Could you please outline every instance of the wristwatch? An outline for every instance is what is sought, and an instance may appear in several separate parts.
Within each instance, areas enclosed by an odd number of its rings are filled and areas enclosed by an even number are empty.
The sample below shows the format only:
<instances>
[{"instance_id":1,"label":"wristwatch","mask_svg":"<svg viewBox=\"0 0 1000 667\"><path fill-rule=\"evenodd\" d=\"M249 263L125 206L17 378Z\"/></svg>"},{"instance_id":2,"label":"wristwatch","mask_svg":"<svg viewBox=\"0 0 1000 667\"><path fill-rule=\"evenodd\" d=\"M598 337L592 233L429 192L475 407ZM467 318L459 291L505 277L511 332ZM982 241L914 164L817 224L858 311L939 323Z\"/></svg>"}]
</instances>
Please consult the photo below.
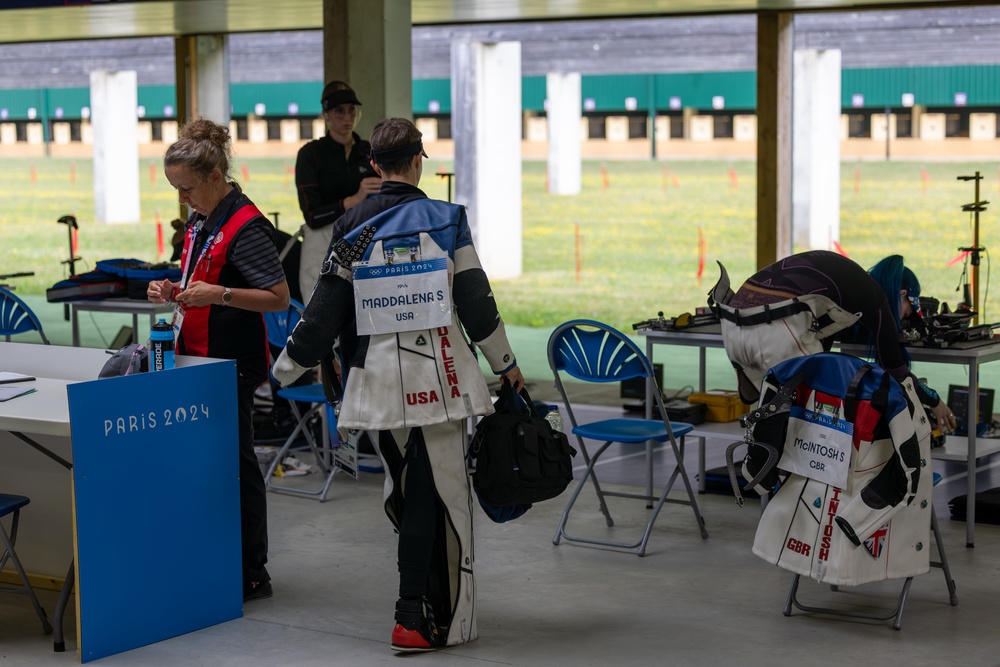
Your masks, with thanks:
<instances>
[{"instance_id":1,"label":"wristwatch","mask_svg":"<svg viewBox=\"0 0 1000 667\"><path fill-rule=\"evenodd\" d=\"M230 288L226 286L224 293L222 297L222 306L229 306L233 299L233 294Z\"/></svg>"}]
</instances>

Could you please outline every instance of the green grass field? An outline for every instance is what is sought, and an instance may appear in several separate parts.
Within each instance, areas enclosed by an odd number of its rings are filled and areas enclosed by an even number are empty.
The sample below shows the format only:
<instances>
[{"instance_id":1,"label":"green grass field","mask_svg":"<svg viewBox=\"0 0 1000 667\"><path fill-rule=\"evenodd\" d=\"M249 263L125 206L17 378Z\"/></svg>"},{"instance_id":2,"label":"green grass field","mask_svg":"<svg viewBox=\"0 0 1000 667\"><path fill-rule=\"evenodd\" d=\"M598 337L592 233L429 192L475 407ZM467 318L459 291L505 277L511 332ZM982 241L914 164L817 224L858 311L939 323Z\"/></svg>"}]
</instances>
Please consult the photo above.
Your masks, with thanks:
<instances>
[{"instance_id":1,"label":"green grass field","mask_svg":"<svg viewBox=\"0 0 1000 667\"><path fill-rule=\"evenodd\" d=\"M572 198L545 193L545 162L523 163L524 274L516 280L493 282L506 322L531 327L549 327L572 317L592 317L631 331L631 323L652 317L662 310L669 317L705 304L705 295L717 276L715 259L724 262L736 286L755 269L755 165L751 162L691 162L607 161L607 187L598 161L583 163L583 193ZM867 268L886 254L901 253L923 282L923 293L954 304L961 297L963 263L949 264L972 239L971 217L960 208L973 200L973 185L955 180L957 176L983 172L982 199L999 199L998 163L844 163L841 176L841 245L848 255ZM85 159L0 159L3 210L0 214L0 274L34 270L36 276L11 280L21 294L39 294L67 274L68 239L66 227L55 222L63 214L74 213L79 221L78 271L90 269L99 258L130 257L157 260L156 219L162 220L166 242L170 238L169 220L178 215L176 195L164 178L158 160L141 160L140 174L142 224L103 226L94 223L92 163ZM293 159L245 159L233 171L252 200L265 212L280 211L279 226L290 233L301 225L294 185ZM451 169L451 163L429 162L422 186L431 197L446 198L446 182L435 175L440 167ZM981 242L989 251L995 241L1000 204L981 214ZM985 320L1000 321L1000 289L989 289ZM704 240L704 273L699 281L699 234ZM988 286L989 260L983 256L980 282ZM736 174L735 188L729 172L730 166ZM855 193L855 170L861 173Z\"/></svg>"}]
</instances>

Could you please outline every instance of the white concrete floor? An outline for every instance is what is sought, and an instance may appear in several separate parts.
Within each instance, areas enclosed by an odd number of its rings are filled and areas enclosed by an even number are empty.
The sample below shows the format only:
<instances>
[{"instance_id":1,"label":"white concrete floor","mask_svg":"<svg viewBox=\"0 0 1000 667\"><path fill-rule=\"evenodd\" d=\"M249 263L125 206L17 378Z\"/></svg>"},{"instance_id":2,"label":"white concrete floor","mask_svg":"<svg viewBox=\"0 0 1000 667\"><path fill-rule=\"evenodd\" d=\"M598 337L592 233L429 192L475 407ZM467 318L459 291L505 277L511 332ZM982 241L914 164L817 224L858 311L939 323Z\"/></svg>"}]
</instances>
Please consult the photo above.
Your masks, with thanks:
<instances>
[{"instance_id":1,"label":"white concrete floor","mask_svg":"<svg viewBox=\"0 0 1000 667\"><path fill-rule=\"evenodd\" d=\"M952 482L935 491L937 510L961 604L951 608L942 574L936 569L914 581L900 632L889 624L794 612L790 618L781 615L792 575L761 561L750 552L759 508L752 502L738 509L730 496L707 494L698 497L709 533L707 541L699 538L690 508L667 504L657 521L646 557L550 541L567 496L537 505L521 519L501 526L476 513L476 564L479 640L432 654L397 657L388 648L396 593L395 536L381 509L382 475L364 473L360 481L338 476L326 502L269 494L270 560L275 596L246 606L244 618L97 661L108 666L378 665L411 659L434 665L740 665L777 667L873 661L889 665L1000 665L1000 636L995 629L1000 592L1000 526L978 525L975 549L965 548L965 524L948 520L947 499L964 491L964 482ZM54 654L25 598L0 594L0 665L27 666L76 664L74 618L67 619L67 653ZM609 500L617 526L607 529L591 489L585 489L571 525L580 533L637 536L645 520L644 502L620 499ZM892 581L834 592L810 581L800 585L800 600L823 606L839 604L869 612L894 606L901 582ZM601 473L612 486L639 478L643 458L633 456L603 465ZM163 575L163 587L199 564L178 544L177 570ZM724 442L710 447L709 466L721 465ZM980 489L998 485L995 468L981 474ZM56 594L42 592L43 604L51 615ZM684 458L693 472L697 457L692 446ZM148 591L149 604L156 604L156 589Z\"/></svg>"}]
</instances>

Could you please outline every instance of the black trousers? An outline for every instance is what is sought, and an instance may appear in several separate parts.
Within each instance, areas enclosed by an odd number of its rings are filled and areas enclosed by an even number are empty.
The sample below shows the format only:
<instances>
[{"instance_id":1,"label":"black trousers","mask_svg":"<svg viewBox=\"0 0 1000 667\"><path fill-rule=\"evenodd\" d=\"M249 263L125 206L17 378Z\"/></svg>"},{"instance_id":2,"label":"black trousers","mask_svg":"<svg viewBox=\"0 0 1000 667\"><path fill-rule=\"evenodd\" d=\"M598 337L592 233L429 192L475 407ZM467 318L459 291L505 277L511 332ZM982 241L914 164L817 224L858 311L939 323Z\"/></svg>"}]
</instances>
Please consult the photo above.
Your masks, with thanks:
<instances>
[{"instance_id":1,"label":"black trousers","mask_svg":"<svg viewBox=\"0 0 1000 667\"><path fill-rule=\"evenodd\" d=\"M256 384L239 377L238 384L239 463L243 583L269 581L270 577L266 568L268 546L266 492L264 481L253 447L253 427L252 416Z\"/></svg>"},{"instance_id":2,"label":"black trousers","mask_svg":"<svg viewBox=\"0 0 1000 667\"><path fill-rule=\"evenodd\" d=\"M435 494L426 447L421 429L414 428L406 448L404 503L400 521L398 549L398 568L400 576L399 595L405 599L427 596L427 579L435 541L438 504Z\"/></svg>"}]
</instances>

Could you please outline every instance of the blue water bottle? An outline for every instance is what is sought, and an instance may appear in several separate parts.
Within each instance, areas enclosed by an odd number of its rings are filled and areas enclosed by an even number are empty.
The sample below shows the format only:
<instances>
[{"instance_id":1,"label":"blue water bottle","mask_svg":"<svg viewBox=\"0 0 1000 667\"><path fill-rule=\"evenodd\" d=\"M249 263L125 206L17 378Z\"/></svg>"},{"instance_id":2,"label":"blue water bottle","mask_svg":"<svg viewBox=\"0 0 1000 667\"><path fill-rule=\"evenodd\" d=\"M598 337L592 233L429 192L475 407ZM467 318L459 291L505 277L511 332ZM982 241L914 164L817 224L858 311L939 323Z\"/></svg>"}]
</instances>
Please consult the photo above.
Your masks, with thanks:
<instances>
[{"instance_id":1,"label":"blue water bottle","mask_svg":"<svg viewBox=\"0 0 1000 667\"><path fill-rule=\"evenodd\" d=\"M158 322L151 328L150 339L153 358L152 370L157 371L172 369L175 367L174 348L174 331L171 324L160 318Z\"/></svg>"}]
</instances>

